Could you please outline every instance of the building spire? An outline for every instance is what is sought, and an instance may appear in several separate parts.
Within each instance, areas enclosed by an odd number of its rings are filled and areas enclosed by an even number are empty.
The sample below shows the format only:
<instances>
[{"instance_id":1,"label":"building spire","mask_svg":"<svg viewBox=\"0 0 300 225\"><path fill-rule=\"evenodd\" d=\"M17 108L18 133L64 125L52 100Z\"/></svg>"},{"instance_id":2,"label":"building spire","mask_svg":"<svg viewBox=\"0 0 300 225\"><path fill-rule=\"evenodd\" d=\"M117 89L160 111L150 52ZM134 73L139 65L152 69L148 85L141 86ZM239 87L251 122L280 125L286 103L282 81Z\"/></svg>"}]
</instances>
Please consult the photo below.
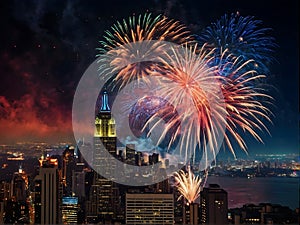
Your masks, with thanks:
<instances>
[{"instance_id":1,"label":"building spire","mask_svg":"<svg viewBox=\"0 0 300 225\"><path fill-rule=\"evenodd\" d=\"M110 112L110 108L108 102L108 94L106 90L103 92L102 99L102 104L100 110L100 112Z\"/></svg>"}]
</instances>

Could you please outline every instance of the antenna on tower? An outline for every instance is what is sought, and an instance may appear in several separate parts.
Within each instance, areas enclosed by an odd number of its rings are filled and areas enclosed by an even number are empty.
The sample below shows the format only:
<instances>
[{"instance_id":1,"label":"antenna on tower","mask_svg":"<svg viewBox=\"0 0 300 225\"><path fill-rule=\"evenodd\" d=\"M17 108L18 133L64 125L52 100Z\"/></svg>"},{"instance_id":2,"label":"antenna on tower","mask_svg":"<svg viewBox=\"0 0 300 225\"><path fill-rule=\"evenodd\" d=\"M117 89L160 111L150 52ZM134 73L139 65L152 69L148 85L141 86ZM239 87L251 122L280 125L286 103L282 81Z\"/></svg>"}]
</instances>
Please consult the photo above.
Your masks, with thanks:
<instances>
[{"instance_id":1,"label":"antenna on tower","mask_svg":"<svg viewBox=\"0 0 300 225\"><path fill-rule=\"evenodd\" d=\"M106 90L104 90L102 97L102 104L100 110L100 111L104 112L102 111L106 112L111 110L110 109L108 102L108 94Z\"/></svg>"}]
</instances>

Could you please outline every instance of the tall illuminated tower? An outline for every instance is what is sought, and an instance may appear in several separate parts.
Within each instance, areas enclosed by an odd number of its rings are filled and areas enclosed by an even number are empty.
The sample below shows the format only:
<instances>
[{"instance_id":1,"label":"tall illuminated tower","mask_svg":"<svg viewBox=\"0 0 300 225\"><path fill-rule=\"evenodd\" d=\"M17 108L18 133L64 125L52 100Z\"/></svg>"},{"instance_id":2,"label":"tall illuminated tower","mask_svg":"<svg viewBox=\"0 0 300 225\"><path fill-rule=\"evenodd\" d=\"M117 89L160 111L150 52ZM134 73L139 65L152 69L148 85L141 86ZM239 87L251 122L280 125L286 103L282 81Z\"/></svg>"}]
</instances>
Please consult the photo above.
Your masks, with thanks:
<instances>
[{"instance_id":1,"label":"tall illuminated tower","mask_svg":"<svg viewBox=\"0 0 300 225\"><path fill-rule=\"evenodd\" d=\"M108 167L105 165L109 165L111 170L111 162L108 162L108 159L102 156L101 152L108 151L111 155L116 156L116 143L117 139L116 134L115 121L112 117L110 108L108 102L108 95L105 90L102 96L102 104L100 110L95 119L95 123L94 144L94 158L93 165L96 170L101 169L105 169Z\"/></svg>"},{"instance_id":2,"label":"tall illuminated tower","mask_svg":"<svg viewBox=\"0 0 300 225\"><path fill-rule=\"evenodd\" d=\"M112 117L111 112L108 101L108 95L106 91L104 91L102 97L102 102L100 110L96 117L95 122L95 137L105 138L106 139L113 138L115 139L116 137L115 122L113 118Z\"/></svg>"},{"instance_id":3,"label":"tall illuminated tower","mask_svg":"<svg viewBox=\"0 0 300 225\"><path fill-rule=\"evenodd\" d=\"M201 213L201 220L202 224L227 224L228 201L227 192L218 185L216 184L209 184L209 187L203 189L203 190L200 195Z\"/></svg>"},{"instance_id":4,"label":"tall illuminated tower","mask_svg":"<svg viewBox=\"0 0 300 225\"><path fill-rule=\"evenodd\" d=\"M15 201L20 202L26 203L26 184L25 177L22 171L21 167L20 166L19 172L15 172L13 176L13 178L11 182L11 190L10 195L11 193L11 198L15 199ZM28 184L28 181L27 182Z\"/></svg>"},{"instance_id":5,"label":"tall illuminated tower","mask_svg":"<svg viewBox=\"0 0 300 225\"><path fill-rule=\"evenodd\" d=\"M34 181L35 187L34 193L35 199L34 198L35 214L35 224L58 224L61 222L59 204L60 197L59 190L59 180L58 163L57 159L51 158L45 159L47 160L41 159L40 161L39 174L35 177Z\"/></svg>"},{"instance_id":6,"label":"tall illuminated tower","mask_svg":"<svg viewBox=\"0 0 300 225\"><path fill-rule=\"evenodd\" d=\"M75 150L74 147L67 146L63 153L63 158L62 177L64 185L64 196L72 196L72 187L73 171L75 170L76 166L76 162L75 153L74 155Z\"/></svg>"},{"instance_id":7,"label":"tall illuminated tower","mask_svg":"<svg viewBox=\"0 0 300 225\"><path fill-rule=\"evenodd\" d=\"M111 112L109 105L108 99L108 95L106 91L104 91L102 97L102 102L100 110L95 119L94 147L94 151L93 164L95 171L93 184L91 188L90 194L91 210L88 215L93 221L98 220L99 222L110 221L114 220L117 216L119 204L119 193L117 185L112 181L105 178L105 174L111 174L115 169L115 164L108 159L102 153L106 151L115 157L117 148L116 147L117 139L116 134L115 121L112 117ZM101 171L101 173L104 177L97 173L97 172Z\"/></svg>"}]
</instances>

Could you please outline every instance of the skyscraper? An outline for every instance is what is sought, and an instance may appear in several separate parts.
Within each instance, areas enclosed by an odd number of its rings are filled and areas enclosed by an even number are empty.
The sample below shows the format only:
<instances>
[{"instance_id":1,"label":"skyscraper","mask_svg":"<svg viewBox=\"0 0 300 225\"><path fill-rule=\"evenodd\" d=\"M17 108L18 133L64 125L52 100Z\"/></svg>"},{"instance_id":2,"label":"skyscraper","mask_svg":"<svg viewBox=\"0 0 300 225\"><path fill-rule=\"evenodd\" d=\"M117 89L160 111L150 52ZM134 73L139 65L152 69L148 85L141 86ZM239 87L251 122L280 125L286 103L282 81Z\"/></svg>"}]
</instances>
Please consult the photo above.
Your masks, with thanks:
<instances>
[{"instance_id":1,"label":"skyscraper","mask_svg":"<svg viewBox=\"0 0 300 225\"><path fill-rule=\"evenodd\" d=\"M193 203L187 204L186 203L183 207L183 220L184 224L197 225L199 224L199 204L194 202Z\"/></svg>"},{"instance_id":2,"label":"skyscraper","mask_svg":"<svg viewBox=\"0 0 300 225\"><path fill-rule=\"evenodd\" d=\"M95 121L94 144L94 152L93 165L96 171L102 171L101 174L111 174L112 171L114 171L115 167L114 163L106 157L103 153L106 152L110 153L112 156L116 157L116 153L117 149L116 145L117 139L116 134L115 121L112 117L109 105L108 104L108 95L105 90L102 96L102 104L99 112L96 116Z\"/></svg>"},{"instance_id":3,"label":"skyscraper","mask_svg":"<svg viewBox=\"0 0 300 225\"><path fill-rule=\"evenodd\" d=\"M200 195L201 213L201 222L204 224L227 224L228 201L227 192L218 185L216 184L209 184L209 187L203 189L203 190Z\"/></svg>"},{"instance_id":4,"label":"skyscraper","mask_svg":"<svg viewBox=\"0 0 300 225\"><path fill-rule=\"evenodd\" d=\"M74 171L73 169L72 178L72 194L78 197L80 202L85 198L85 180L86 172L84 171Z\"/></svg>"},{"instance_id":5,"label":"skyscraper","mask_svg":"<svg viewBox=\"0 0 300 225\"><path fill-rule=\"evenodd\" d=\"M11 182L11 187L12 189L10 193L11 193L11 198L18 202L22 202L25 203L26 199L26 185L25 181L20 172L15 172L13 176L13 178Z\"/></svg>"},{"instance_id":6,"label":"skyscraper","mask_svg":"<svg viewBox=\"0 0 300 225\"><path fill-rule=\"evenodd\" d=\"M64 187L64 196L72 196L72 182L73 176L72 176L74 169L75 171L76 163L75 151L74 147L67 146L63 153L62 158L63 159L62 176Z\"/></svg>"},{"instance_id":7,"label":"skyscraper","mask_svg":"<svg viewBox=\"0 0 300 225\"><path fill-rule=\"evenodd\" d=\"M116 144L117 140L116 135L115 122L111 114L110 108L108 102L108 95L106 91L104 91L102 97L102 104L100 110L95 119L94 148L94 158L93 165L95 170L93 184L90 190L89 206L87 206L88 211L87 213L89 218L93 221L97 221L101 222L114 220L117 216L119 204L119 194L117 184L112 181L107 179L104 175L110 176L115 170L115 163L108 159L103 153L107 152L116 158ZM97 173L101 170L101 175Z\"/></svg>"},{"instance_id":8,"label":"skyscraper","mask_svg":"<svg viewBox=\"0 0 300 225\"><path fill-rule=\"evenodd\" d=\"M39 162L41 163L39 170L39 174L35 178L35 201L34 199L35 207L35 224L57 224L61 222L60 216L59 201L61 196L59 196L59 183L58 164L57 159L50 159L52 158L44 160L43 159Z\"/></svg>"},{"instance_id":9,"label":"skyscraper","mask_svg":"<svg viewBox=\"0 0 300 225\"><path fill-rule=\"evenodd\" d=\"M27 196L28 178L26 174L23 170L21 166L20 166L18 172L15 172L11 181L11 189L10 194L11 194L9 203L7 203L14 207L12 207L13 213L12 220L14 217L15 221L17 221L21 223L24 222L28 222L29 220L29 214L28 207L26 202ZM11 212L6 212L7 216L6 215L6 219L10 213ZM13 221L4 221L8 223Z\"/></svg>"}]
</instances>

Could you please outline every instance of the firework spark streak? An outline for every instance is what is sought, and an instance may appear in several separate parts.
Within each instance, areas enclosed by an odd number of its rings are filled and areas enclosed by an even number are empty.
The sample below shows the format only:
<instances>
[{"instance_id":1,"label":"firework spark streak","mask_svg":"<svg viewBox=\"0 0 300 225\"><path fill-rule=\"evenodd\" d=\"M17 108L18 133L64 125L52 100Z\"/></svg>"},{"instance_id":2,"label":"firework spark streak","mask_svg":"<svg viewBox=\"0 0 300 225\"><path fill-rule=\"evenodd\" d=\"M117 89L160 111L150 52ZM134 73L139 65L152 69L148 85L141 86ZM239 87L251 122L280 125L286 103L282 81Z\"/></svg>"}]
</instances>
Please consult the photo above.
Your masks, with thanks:
<instances>
[{"instance_id":1,"label":"firework spark streak","mask_svg":"<svg viewBox=\"0 0 300 225\"><path fill-rule=\"evenodd\" d=\"M97 49L101 52L98 56L105 54L109 57L101 60L99 70L102 75L106 76L112 73L116 74L114 81L118 84L114 84L121 88L134 79L139 79L148 74L149 67L156 61L157 57L165 51L165 42L170 42L178 44L192 43L193 39L190 33L185 26L176 21L161 15L153 18L150 14L145 14L144 16L140 15L136 17L134 16L130 17L128 21L117 22L112 26L111 31L106 31L104 37L105 41L100 42L101 47ZM140 43L139 48L136 48L136 43ZM110 71L111 67L113 67L114 71ZM157 40L154 42L148 42L152 40Z\"/></svg>"},{"instance_id":2,"label":"firework spark streak","mask_svg":"<svg viewBox=\"0 0 300 225\"><path fill-rule=\"evenodd\" d=\"M193 172L191 171L190 167L188 167L188 171L186 172L183 170L178 170L180 171L174 173L175 183L175 185L180 193L181 193L178 200L183 197L189 202L187 203L191 203L195 202L200 195L200 193L203 183L202 185L202 180L200 176L195 176Z\"/></svg>"},{"instance_id":3,"label":"firework spark streak","mask_svg":"<svg viewBox=\"0 0 300 225\"><path fill-rule=\"evenodd\" d=\"M267 77L264 75L258 74L256 70L248 70L252 66L248 66L254 62L254 60L249 60L245 61L242 57L236 57L229 54L226 49L221 56L215 72L219 80L220 78L221 87L225 103L227 113L226 120L226 128L227 132L224 137L225 143L235 157L234 149L231 141L235 140L240 148L246 152L247 152L247 147L239 131L248 132L258 141L263 142L256 130L269 132L266 126L263 122L265 120L271 122L270 116L274 116L267 106L272 105L273 98L264 92L266 91L262 88L263 80Z\"/></svg>"},{"instance_id":4,"label":"firework spark streak","mask_svg":"<svg viewBox=\"0 0 300 225\"><path fill-rule=\"evenodd\" d=\"M207 47L211 49L215 47L218 51L215 54L221 55L226 48L229 53L237 57L241 56L246 61L250 59L255 61L248 65L248 68L255 68L258 72L267 74L269 73L269 69L268 65L274 61L272 54L277 46L274 39L270 34L272 30L269 28L262 27L262 21L254 19L253 16L242 17L239 12L230 15L226 14L214 23L209 26L197 37L200 44L208 43Z\"/></svg>"},{"instance_id":5,"label":"firework spark streak","mask_svg":"<svg viewBox=\"0 0 300 225\"><path fill-rule=\"evenodd\" d=\"M163 96L168 96L168 100L178 109L187 109L180 117L184 124L186 118L186 125L184 130L183 143L187 143L186 148L194 149L202 143L208 142L214 158L218 152L214 150L218 148L216 138L223 130L222 126L225 122L227 132L224 136L225 143L235 157L235 152L232 143L235 140L241 149L247 152L247 146L239 132L241 131L250 133L256 140L263 142L256 130L269 132L262 120L271 121L272 112L266 107L272 103L272 97L264 93L264 90L257 84L262 83L266 76L258 74L255 70L249 70L247 66L255 60L244 61L241 57L235 57L229 54L226 49L220 58L220 62L216 67L209 66L215 59L214 49L208 53L205 45L198 51L198 55L195 54L197 47L192 51L188 51L186 46L183 54L175 50L167 56L168 62L163 59L164 71L160 71L166 78L171 80L175 85L170 84L166 86L161 86ZM207 144L203 149L205 158L212 154L206 148ZM222 94L218 93L214 85L221 86ZM221 100L217 102L213 100L221 97L222 95L224 101L224 105ZM224 106L226 111L226 117L224 114ZM212 72L216 76L211 76ZM192 133L196 137L191 137ZM226 72L226 76L222 75ZM194 139L194 143L190 141Z\"/></svg>"},{"instance_id":6,"label":"firework spark streak","mask_svg":"<svg viewBox=\"0 0 300 225\"><path fill-rule=\"evenodd\" d=\"M162 68L156 67L151 75L154 76L162 76L163 81L157 89L157 93L167 99L177 110L179 114L178 118L183 126L179 127L177 133L181 135L180 150L180 155L184 154L185 161L190 159L195 160L196 151L197 147L203 150L203 158L207 163L212 162L216 155L220 146L218 146L220 138L223 138L225 127L225 122L223 118L226 118L224 103L219 80L215 74L215 68L207 66L212 59L212 54L203 48L199 50L197 46L193 47L186 46L179 46L168 51L161 58ZM207 165L202 165L201 168L206 169ZM153 120L151 117L146 125ZM165 132L164 130L162 137L164 137ZM168 116L168 111L164 113ZM153 118L157 117L154 113ZM173 123L178 122L174 119Z\"/></svg>"}]
</instances>

